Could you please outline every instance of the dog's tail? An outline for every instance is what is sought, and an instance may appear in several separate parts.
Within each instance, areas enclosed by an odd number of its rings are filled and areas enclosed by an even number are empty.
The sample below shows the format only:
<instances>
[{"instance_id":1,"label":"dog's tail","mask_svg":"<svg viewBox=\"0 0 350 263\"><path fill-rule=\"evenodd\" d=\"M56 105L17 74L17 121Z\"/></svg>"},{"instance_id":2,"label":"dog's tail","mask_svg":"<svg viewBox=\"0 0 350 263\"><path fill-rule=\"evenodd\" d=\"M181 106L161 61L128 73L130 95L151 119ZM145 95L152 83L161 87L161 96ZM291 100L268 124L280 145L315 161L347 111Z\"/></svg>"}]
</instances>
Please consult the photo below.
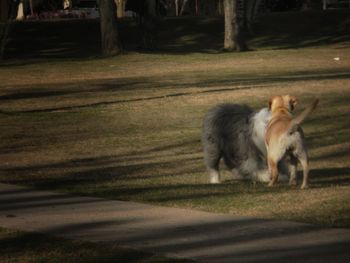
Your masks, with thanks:
<instances>
[{"instance_id":1,"label":"dog's tail","mask_svg":"<svg viewBox=\"0 0 350 263\"><path fill-rule=\"evenodd\" d=\"M298 128L301 123L314 111L318 104L319 100L320 99L315 99L313 103L309 106L302 112L291 121L289 128L289 133L294 133Z\"/></svg>"}]
</instances>

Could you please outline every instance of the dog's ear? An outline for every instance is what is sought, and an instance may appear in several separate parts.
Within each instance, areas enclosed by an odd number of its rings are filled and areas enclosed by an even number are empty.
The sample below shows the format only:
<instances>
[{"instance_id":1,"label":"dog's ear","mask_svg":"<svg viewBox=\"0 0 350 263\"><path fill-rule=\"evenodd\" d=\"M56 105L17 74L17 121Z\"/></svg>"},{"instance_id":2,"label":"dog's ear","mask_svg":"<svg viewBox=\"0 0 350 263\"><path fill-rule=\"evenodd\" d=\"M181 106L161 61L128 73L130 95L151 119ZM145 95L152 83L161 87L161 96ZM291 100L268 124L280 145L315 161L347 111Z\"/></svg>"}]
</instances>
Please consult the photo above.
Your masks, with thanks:
<instances>
[{"instance_id":1,"label":"dog's ear","mask_svg":"<svg viewBox=\"0 0 350 263\"><path fill-rule=\"evenodd\" d=\"M298 102L297 98L294 96L290 96L289 101L291 111L293 111Z\"/></svg>"}]
</instances>

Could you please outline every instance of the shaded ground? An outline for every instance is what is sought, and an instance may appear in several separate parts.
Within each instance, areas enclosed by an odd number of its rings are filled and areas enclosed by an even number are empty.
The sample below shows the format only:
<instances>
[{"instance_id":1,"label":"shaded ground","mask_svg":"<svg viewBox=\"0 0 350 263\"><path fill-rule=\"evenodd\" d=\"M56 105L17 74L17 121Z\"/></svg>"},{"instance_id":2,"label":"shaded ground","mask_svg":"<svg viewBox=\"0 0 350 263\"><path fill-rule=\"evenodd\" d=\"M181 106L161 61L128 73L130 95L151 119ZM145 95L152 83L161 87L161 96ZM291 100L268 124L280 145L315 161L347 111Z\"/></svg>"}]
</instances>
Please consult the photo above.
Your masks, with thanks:
<instances>
[{"instance_id":1,"label":"shaded ground","mask_svg":"<svg viewBox=\"0 0 350 263\"><path fill-rule=\"evenodd\" d=\"M9 227L39 231L63 237L76 239L137 248L143 251L150 251L177 257L193 259L203 262L229 263L234 262L296 262L335 262L347 262L350 258L348 250L350 242L350 229L330 229L315 227L311 225L272 220L265 220L231 215L207 213L199 211L160 207L128 202L115 201L93 198L62 195L55 193L36 191L26 188L0 184L0 224ZM132 253L127 250L121 250L115 259L124 262L158 262L155 258L144 252ZM106 247L106 255L101 255L100 260L108 261L113 254L110 247ZM76 249L94 249L93 244L86 248L79 244L73 243ZM0 250L7 252L9 244L5 239ZM63 247L56 241L47 245L57 249ZM159 258L159 262L169 262L164 259ZM77 254L69 249L67 253ZM40 247L35 247L36 251L40 252ZM22 241L23 244L31 245Z\"/></svg>"},{"instance_id":2,"label":"shaded ground","mask_svg":"<svg viewBox=\"0 0 350 263\"><path fill-rule=\"evenodd\" d=\"M61 238L57 238L42 234L0 229L0 259L2 263L17 262L25 263L34 262L41 262L52 263L56 262L79 263L91 263L95 262L112 263L122 262L139 263L186 263L193 262L188 260L179 260L156 256L151 253L136 251L132 249L122 248L112 244L98 244L89 242L75 241Z\"/></svg>"}]
</instances>

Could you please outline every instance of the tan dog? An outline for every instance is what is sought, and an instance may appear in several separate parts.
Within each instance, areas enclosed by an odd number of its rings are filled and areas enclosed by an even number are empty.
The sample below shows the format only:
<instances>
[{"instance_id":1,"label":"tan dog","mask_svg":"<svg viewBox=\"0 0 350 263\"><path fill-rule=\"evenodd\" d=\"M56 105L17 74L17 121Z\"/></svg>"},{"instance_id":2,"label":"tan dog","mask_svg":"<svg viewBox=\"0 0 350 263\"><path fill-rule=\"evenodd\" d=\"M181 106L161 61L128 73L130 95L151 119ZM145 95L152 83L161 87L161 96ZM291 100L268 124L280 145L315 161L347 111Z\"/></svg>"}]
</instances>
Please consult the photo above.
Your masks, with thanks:
<instances>
[{"instance_id":1,"label":"tan dog","mask_svg":"<svg viewBox=\"0 0 350 263\"><path fill-rule=\"evenodd\" d=\"M271 174L271 178L269 186L273 186L278 180L278 164L282 159L289 158L290 176L289 184L296 184L296 177L298 160L301 164L303 169L303 182L301 188L303 189L308 187L308 162L309 164L308 156L305 145L303 132L300 125L307 116L313 112L318 103L318 98L307 108L300 114L296 118L292 118L291 112L297 103L297 99L294 96L286 95L284 96L273 96L269 102L269 106L272 115L266 129L265 140L267 151L268 166Z\"/></svg>"}]
</instances>

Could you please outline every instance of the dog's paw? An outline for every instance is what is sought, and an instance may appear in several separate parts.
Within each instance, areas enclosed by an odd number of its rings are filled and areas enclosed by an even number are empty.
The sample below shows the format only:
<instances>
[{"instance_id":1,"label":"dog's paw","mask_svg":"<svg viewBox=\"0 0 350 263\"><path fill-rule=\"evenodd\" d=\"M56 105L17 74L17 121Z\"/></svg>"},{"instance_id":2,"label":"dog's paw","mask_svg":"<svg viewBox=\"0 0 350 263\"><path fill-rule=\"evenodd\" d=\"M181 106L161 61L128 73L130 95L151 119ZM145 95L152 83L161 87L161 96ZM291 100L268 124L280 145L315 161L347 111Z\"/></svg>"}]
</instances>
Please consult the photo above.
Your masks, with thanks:
<instances>
[{"instance_id":1,"label":"dog's paw","mask_svg":"<svg viewBox=\"0 0 350 263\"><path fill-rule=\"evenodd\" d=\"M221 181L217 178L210 178L210 184L219 184L220 182Z\"/></svg>"},{"instance_id":2,"label":"dog's paw","mask_svg":"<svg viewBox=\"0 0 350 263\"><path fill-rule=\"evenodd\" d=\"M209 180L210 184L219 184L220 182L220 176L218 171L213 169L209 172Z\"/></svg>"},{"instance_id":3,"label":"dog's paw","mask_svg":"<svg viewBox=\"0 0 350 263\"><path fill-rule=\"evenodd\" d=\"M268 187L272 187L276 185L271 181L268 183Z\"/></svg>"},{"instance_id":4,"label":"dog's paw","mask_svg":"<svg viewBox=\"0 0 350 263\"><path fill-rule=\"evenodd\" d=\"M210 184L220 184L220 181L210 181Z\"/></svg>"},{"instance_id":5,"label":"dog's paw","mask_svg":"<svg viewBox=\"0 0 350 263\"><path fill-rule=\"evenodd\" d=\"M294 179L295 180L290 180L289 183L290 186L296 186L297 185L297 181Z\"/></svg>"},{"instance_id":6,"label":"dog's paw","mask_svg":"<svg viewBox=\"0 0 350 263\"><path fill-rule=\"evenodd\" d=\"M301 189L303 190L309 188L308 184L302 184Z\"/></svg>"},{"instance_id":7,"label":"dog's paw","mask_svg":"<svg viewBox=\"0 0 350 263\"><path fill-rule=\"evenodd\" d=\"M261 182L270 182L271 178L270 173L269 174L268 170L261 170L257 171L254 175L254 176L253 180Z\"/></svg>"}]
</instances>

